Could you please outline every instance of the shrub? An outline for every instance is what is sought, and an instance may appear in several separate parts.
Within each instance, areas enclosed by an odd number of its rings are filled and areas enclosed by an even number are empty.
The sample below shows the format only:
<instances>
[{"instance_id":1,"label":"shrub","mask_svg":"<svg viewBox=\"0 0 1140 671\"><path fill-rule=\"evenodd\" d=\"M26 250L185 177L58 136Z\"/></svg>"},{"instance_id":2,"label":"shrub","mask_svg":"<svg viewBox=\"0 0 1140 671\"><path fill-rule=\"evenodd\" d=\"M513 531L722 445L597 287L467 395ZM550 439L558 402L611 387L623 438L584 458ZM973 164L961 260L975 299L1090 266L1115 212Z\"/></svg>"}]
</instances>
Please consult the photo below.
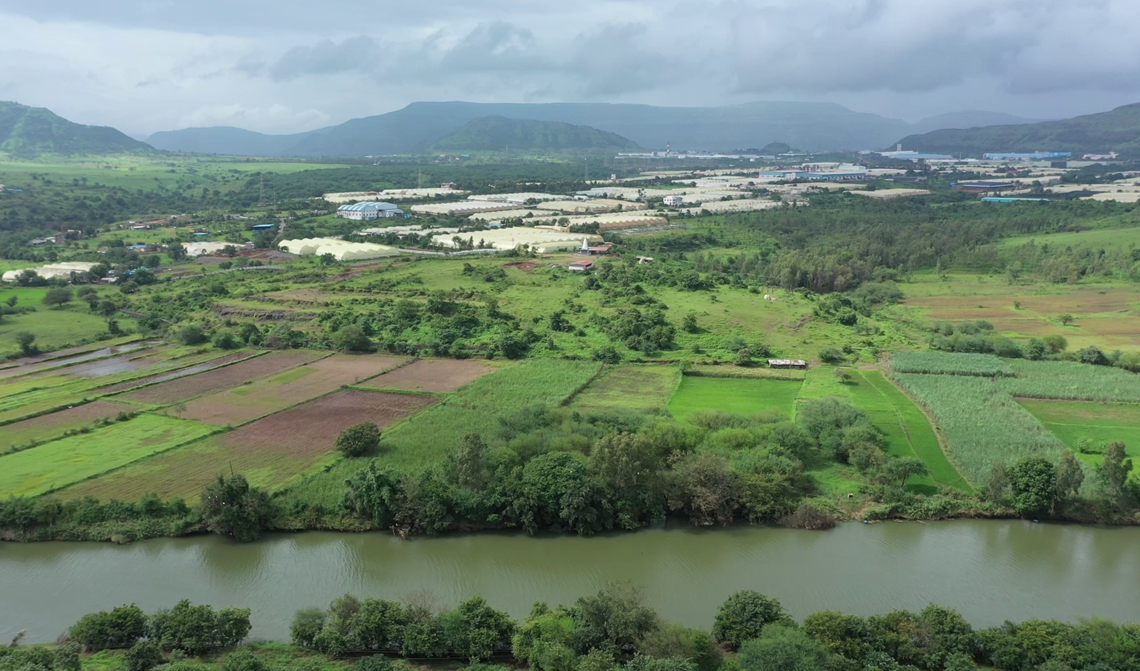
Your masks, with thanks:
<instances>
[{"instance_id":1,"label":"shrub","mask_svg":"<svg viewBox=\"0 0 1140 671\"><path fill-rule=\"evenodd\" d=\"M209 530L215 533L231 536L240 541L250 541L258 539L262 531L268 527L272 511L271 504L267 495L259 489L251 487L243 475L235 475L228 479L219 474L217 481L207 486L201 498L202 516Z\"/></svg>"},{"instance_id":2,"label":"shrub","mask_svg":"<svg viewBox=\"0 0 1140 671\"><path fill-rule=\"evenodd\" d=\"M833 348L827 348L820 351L818 355L820 361L824 363L831 364L843 362L845 358L843 354L840 350Z\"/></svg>"},{"instance_id":3,"label":"shrub","mask_svg":"<svg viewBox=\"0 0 1140 671\"><path fill-rule=\"evenodd\" d=\"M162 651L158 644L152 641L147 640L138 642L125 653L124 660L126 671L148 671L163 662L163 656Z\"/></svg>"},{"instance_id":4,"label":"shrub","mask_svg":"<svg viewBox=\"0 0 1140 671\"><path fill-rule=\"evenodd\" d=\"M719 608L714 621L713 634L717 641L726 644L735 649L739 649L744 642L760 637L765 626L775 623L791 623L791 619L784 611L779 601L751 590L742 590L730 596Z\"/></svg>"},{"instance_id":5,"label":"shrub","mask_svg":"<svg viewBox=\"0 0 1140 671\"><path fill-rule=\"evenodd\" d=\"M741 647L739 661L745 671L823 671L828 668L829 654L821 645L801 630L788 625L774 624L764 628L763 635L749 641ZM867 666L868 669L885 668L878 666Z\"/></svg>"},{"instance_id":6,"label":"shrub","mask_svg":"<svg viewBox=\"0 0 1140 671\"><path fill-rule=\"evenodd\" d=\"M206 341L206 337L202 328L196 325L188 325L181 328L176 332L175 336L179 341L185 345L195 345L200 344Z\"/></svg>"},{"instance_id":7,"label":"shrub","mask_svg":"<svg viewBox=\"0 0 1140 671\"><path fill-rule=\"evenodd\" d=\"M334 341L337 348L344 351L359 352L369 351L372 347L372 342L360 327L355 325L350 325L342 328L335 334Z\"/></svg>"},{"instance_id":8,"label":"shrub","mask_svg":"<svg viewBox=\"0 0 1140 671\"><path fill-rule=\"evenodd\" d=\"M147 619L140 607L133 605L122 606L109 611L91 613L84 616L69 629L70 638L79 643L88 651L95 651L111 648L128 648L147 633Z\"/></svg>"},{"instance_id":9,"label":"shrub","mask_svg":"<svg viewBox=\"0 0 1140 671\"><path fill-rule=\"evenodd\" d=\"M365 422L346 428L338 436L334 447L347 457L360 457L375 451L379 445L381 434L379 427L375 423Z\"/></svg>"}]
</instances>

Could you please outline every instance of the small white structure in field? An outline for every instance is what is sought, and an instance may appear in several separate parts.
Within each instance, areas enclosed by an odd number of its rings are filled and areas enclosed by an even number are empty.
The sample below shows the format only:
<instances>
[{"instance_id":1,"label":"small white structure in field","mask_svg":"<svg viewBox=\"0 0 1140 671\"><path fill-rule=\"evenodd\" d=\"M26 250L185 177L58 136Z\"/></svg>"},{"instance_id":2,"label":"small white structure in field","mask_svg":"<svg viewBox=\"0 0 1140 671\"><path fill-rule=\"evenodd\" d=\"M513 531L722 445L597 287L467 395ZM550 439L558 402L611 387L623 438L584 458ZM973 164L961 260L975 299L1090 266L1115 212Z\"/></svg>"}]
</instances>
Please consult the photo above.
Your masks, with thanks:
<instances>
[{"instance_id":1,"label":"small white structure in field","mask_svg":"<svg viewBox=\"0 0 1140 671\"><path fill-rule=\"evenodd\" d=\"M776 299L777 300L775 296L769 294L765 294L763 298L767 301L772 302L776 302Z\"/></svg>"}]
</instances>

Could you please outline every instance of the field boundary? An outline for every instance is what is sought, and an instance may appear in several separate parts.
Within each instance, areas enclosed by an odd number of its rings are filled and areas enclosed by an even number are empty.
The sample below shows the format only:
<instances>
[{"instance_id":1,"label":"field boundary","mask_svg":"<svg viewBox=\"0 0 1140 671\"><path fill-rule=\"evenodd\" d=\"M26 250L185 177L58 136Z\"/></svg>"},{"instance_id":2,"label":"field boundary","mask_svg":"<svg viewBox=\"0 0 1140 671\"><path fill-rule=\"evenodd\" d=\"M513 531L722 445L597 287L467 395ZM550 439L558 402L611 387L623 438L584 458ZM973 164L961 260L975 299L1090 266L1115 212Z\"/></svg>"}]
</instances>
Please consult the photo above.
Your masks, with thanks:
<instances>
[{"instance_id":1,"label":"field boundary","mask_svg":"<svg viewBox=\"0 0 1140 671\"><path fill-rule=\"evenodd\" d=\"M940 450L945 458L958 473L962 480L972 491L976 485L970 482L963 474L963 468L952 457L947 448L947 440L930 410L892 377L893 370L879 370L884 378L912 402L925 417L930 425L938 441Z\"/></svg>"},{"instance_id":2,"label":"field boundary","mask_svg":"<svg viewBox=\"0 0 1140 671\"><path fill-rule=\"evenodd\" d=\"M390 388L372 387L359 384L353 384L351 385L346 385L341 389L348 389L367 392L375 392L405 395L417 395L441 398L446 398L456 392L436 392L420 390L413 390Z\"/></svg>"},{"instance_id":3,"label":"field boundary","mask_svg":"<svg viewBox=\"0 0 1140 671\"><path fill-rule=\"evenodd\" d=\"M600 377L604 371L609 370L610 364L603 364L589 379L580 385L558 403L558 407L566 407L580 394Z\"/></svg>"},{"instance_id":4,"label":"field boundary","mask_svg":"<svg viewBox=\"0 0 1140 671\"><path fill-rule=\"evenodd\" d=\"M799 377L778 375L772 373L767 369L745 369L761 371L759 374L733 370L722 371L696 370L691 369L682 371L682 376L734 379L758 379L782 381L803 382L806 378L806 373Z\"/></svg>"}]
</instances>

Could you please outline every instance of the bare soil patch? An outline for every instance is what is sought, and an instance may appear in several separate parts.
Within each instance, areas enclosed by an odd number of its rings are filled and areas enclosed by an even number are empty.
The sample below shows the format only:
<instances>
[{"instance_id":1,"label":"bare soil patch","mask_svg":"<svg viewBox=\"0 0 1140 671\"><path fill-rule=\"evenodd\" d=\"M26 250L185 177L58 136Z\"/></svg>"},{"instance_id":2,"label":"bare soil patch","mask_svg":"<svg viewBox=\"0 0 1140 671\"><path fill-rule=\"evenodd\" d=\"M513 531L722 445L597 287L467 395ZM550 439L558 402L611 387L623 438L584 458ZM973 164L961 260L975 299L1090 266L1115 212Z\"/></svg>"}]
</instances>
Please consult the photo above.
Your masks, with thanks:
<instances>
[{"instance_id":1,"label":"bare soil patch","mask_svg":"<svg viewBox=\"0 0 1140 671\"><path fill-rule=\"evenodd\" d=\"M191 419L221 426L227 425L236 426L329 393L341 387L362 381L390 370L406 362L406 357L375 355L350 355L338 354L307 364L291 368L274 375L195 399L187 403L184 412L167 412L184 419Z\"/></svg>"},{"instance_id":2,"label":"bare soil patch","mask_svg":"<svg viewBox=\"0 0 1140 671\"><path fill-rule=\"evenodd\" d=\"M179 402L232 387L257 378L297 366L323 356L321 353L296 350L271 353L224 367L194 375L184 379L176 379L125 394L120 398L146 404L165 405Z\"/></svg>"},{"instance_id":3,"label":"bare soil patch","mask_svg":"<svg viewBox=\"0 0 1140 671\"><path fill-rule=\"evenodd\" d=\"M97 420L116 416L122 412L132 412L134 408L125 404L100 400L17 422L0 427L0 453L13 447L42 442L57 437L68 431L91 425Z\"/></svg>"},{"instance_id":4,"label":"bare soil patch","mask_svg":"<svg viewBox=\"0 0 1140 671\"><path fill-rule=\"evenodd\" d=\"M148 385L189 376L209 371L234 362L253 356L249 351L244 352L234 352L203 362L154 375L125 381L120 383L99 388L99 394L112 394Z\"/></svg>"},{"instance_id":5,"label":"bare soil patch","mask_svg":"<svg viewBox=\"0 0 1140 671\"><path fill-rule=\"evenodd\" d=\"M502 267L507 268L513 267L525 272L529 272L539 265L537 262L529 261L516 261L518 262L513 262L502 264Z\"/></svg>"},{"instance_id":6,"label":"bare soil patch","mask_svg":"<svg viewBox=\"0 0 1140 671\"><path fill-rule=\"evenodd\" d=\"M421 360L368 380L364 385L369 387L415 391L438 392L451 392L497 369L482 362L470 360L444 360Z\"/></svg>"},{"instance_id":7,"label":"bare soil patch","mask_svg":"<svg viewBox=\"0 0 1140 671\"><path fill-rule=\"evenodd\" d=\"M70 498L92 495L102 499L113 497L129 501L137 500L150 491L165 498L182 497L192 501L220 473L243 473L254 486L275 490L287 486L306 473L336 459L334 445L337 435L345 428L363 422L374 422L382 428L435 403L436 399L426 396L345 390L255 421L234 431L191 444L69 488L62 494Z\"/></svg>"}]
</instances>

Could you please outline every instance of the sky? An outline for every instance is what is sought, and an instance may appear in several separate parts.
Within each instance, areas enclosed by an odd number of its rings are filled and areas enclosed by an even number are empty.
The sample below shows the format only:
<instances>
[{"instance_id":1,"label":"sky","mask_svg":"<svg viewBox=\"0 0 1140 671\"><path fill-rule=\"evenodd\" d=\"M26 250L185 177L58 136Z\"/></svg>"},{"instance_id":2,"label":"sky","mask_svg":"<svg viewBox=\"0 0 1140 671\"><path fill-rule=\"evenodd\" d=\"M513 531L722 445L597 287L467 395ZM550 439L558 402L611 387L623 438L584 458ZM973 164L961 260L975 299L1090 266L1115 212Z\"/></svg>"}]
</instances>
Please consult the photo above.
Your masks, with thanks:
<instances>
[{"instance_id":1,"label":"sky","mask_svg":"<svg viewBox=\"0 0 1140 671\"><path fill-rule=\"evenodd\" d=\"M1004 112L1037 119L1069 117L1140 101L1140 0L781 0L432 0L428 1L276 0L272 3L241 0L0 0L0 99L46 108L79 123L110 125L141 139L156 131L199 126L230 125L270 133L298 132L397 109L414 101L543 102L613 102L684 106L713 106L755 101L825 101L908 121L966 109Z\"/></svg>"}]
</instances>

